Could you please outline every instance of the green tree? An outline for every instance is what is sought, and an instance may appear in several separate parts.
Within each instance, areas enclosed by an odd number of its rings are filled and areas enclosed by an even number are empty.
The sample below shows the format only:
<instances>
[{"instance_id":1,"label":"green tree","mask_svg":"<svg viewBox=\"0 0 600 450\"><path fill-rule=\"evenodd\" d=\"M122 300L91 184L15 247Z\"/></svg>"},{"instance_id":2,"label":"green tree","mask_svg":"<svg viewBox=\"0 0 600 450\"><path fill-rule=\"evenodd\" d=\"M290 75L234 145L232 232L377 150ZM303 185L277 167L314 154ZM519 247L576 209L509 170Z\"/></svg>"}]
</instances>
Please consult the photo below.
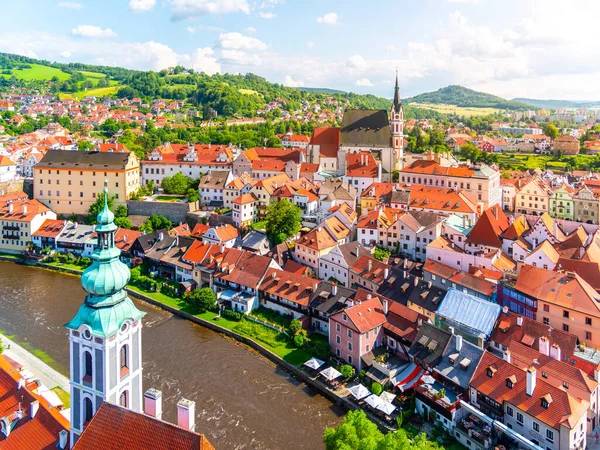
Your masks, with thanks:
<instances>
[{"instance_id":1,"label":"green tree","mask_svg":"<svg viewBox=\"0 0 600 450\"><path fill-rule=\"evenodd\" d=\"M186 195L188 200L188 202L195 202L199 200L201 198L197 189L189 188L187 191Z\"/></svg>"},{"instance_id":2,"label":"green tree","mask_svg":"<svg viewBox=\"0 0 600 450\"><path fill-rule=\"evenodd\" d=\"M90 141L86 140L81 140L77 142L77 147L79 151L90 151L94 149L94 146Z\"/></svg>"},{"instance_id":3,"label":"green tree","mask_svg":"<svg viewBox=\"0 0 600 450\"><path fill-rule=\"evenodd\" d=\"M126 205L119 205L116 209L114 213L116 218L126 218L128 215L128 210Z\"/></svg>"},{"instance_id":4,"label":"green tree","mask_svg":"<svg viewBox=\"0 0 600 450\"><path fill-rule=\"evenodd\" d=\"M553 140L557 138L559 134L559 130L558 129L555 125L550 123L550 124L545 125L543 129L545 135L549 137Z\"/></svg>"},{"instance_id":5,"label":"green tree","mask_svg":"<svg viewBox=\"0 0 600 450\"><path fill-rule=\"evenodd\" d=\"M210 288L206 287L205 288L199 289L194 290L188 297L188 301L197 308L200 313L205 312L211 310L215 308L217 299L215 294Z\"/></svg>"},{"instance_id":6,"label":"green tree","mask_svg":"<svg viewBox=\"0 0 600 450\"><path fill-rule=\"evenodd\" d=\"M383 389L382 385L377 382L373 382L371 386L371 392L376 395L380 395L383 391Z\"/></svg>"},{"instance_id":7,"label":"green tree","mask_svg":"<svg viewBox=\"0 0 600 450\"><path fill-rule=\"evenodd\" d=\"M290 323L289 328L291 333L294 334L295 334L302 329L302 325L301 322L297 319L293 319Z\"/></svg>"},{"instance_id":8,"label":"green tree","mask_svg":"<svg viewBox=\"0 0 600 450\"><path fill-rule=\"evenodd\" d=\"M306 330L300 330L293 338L293 342L296 347L299 348L305 345L308 341L309 340L308 335Z\"/></svg>"},{"instance_id":9,"label":"green tree","mask_svg":"<svg viewBox=\"0 0 600 450\"><path fill-rule=\"evenodd\" d=\"M104 206L104 192L97 193L96 199L93 204L89 206L88 213L88 220L89 224L97 224L97 216L102 210ZM115 197L108 195L107 201L108 207L112 210Z\"/></svg>"},{"instance_id":10,"label":"green tree","mask_svg":"<svg viewBox=\"0 0 600 450\"><path fill-rule=\"evenodd\" d=\"M172 224L170 220L164 216L160 215L152 214L142 225L139 230L146 233L150 233L157 230L164 229L169 230L172 228Z\"/></svg>"},{"instance_id":11,"label":"green tree","mask_svg":"<svg viewBox=\"0 0 600 450\"><path fill-rule=\"evenodd\" d=\"M340 371L340 372L344 378L349 379L353 377L355 373L355 369L351 365L347 364L341 366Z\"/></svg>"},{"instance_id":12,"label":"green tree","mask_svg":"<svg viewBox=\"0 0 600 450\"><path fill-rule=\"evenodd\" d=\"M182 195L187 194L189 188L192 183L192 179L184 175L180 171L171 177L164 177L162 181L162 186L164 190L167 194Z\"/></svg>"},{"instance_id":13,"label":"green tree","mask_svg":"<svg viewBox=\"0 0 600 450\"><path fill-rule=\"evenodd\" d=\"M297 234L301 227L301 209L285 199L268 204L265 220L266 226L265 225L267 236L274 241L276 236L281 240L280 234L288 238Z\"/></svg>"},{"instance_id":14,"label":"green tree","mask_svg":"<svg viewBox=\"0 0 600 450\"><path fill-rule=\"evenodd\" d=\"M115 225L121 228L127 229L131 229L133 226L130 220L126 217L116 217L114 221Z\"/></svg>"}]
</instances>

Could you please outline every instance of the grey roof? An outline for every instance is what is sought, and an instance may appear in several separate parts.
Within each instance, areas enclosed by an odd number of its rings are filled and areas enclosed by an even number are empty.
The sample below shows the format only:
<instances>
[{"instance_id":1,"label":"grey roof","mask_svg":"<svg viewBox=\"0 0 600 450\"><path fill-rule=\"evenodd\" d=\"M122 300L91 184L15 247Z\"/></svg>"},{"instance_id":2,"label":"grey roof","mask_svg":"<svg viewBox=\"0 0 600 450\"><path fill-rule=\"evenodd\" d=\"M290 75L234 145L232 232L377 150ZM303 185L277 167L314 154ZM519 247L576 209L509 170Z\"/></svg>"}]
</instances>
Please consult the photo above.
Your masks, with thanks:
<instances>
[{"instance_id":1,"label":"grey roof","mask_svg":"<svg viewBox=\"0 0 600 450\"><path fill-rule=\"evenodd\" d=\"M436 313L438 317L455 322L474 331L476 335L483 333L486 336L490 336L496 323L498 317L501 311L501 306L459 291L453 288L450 288Z\"/></svg>"},{"instance_id":2,"label":"grey roof","mask_svg":"<svg viewBox=\"0 0 600 450\"><path fill-rule=\"evenodd\" d=\"M345 111L340 130L340 145L383 147L391 147L391 133L389 127L388 113L384 110L369 110L349 109Z\"/></svg>"},{"instance_id":3,"label":"grey roof","mask_svg":"<svg viewBox=\"0 0 600 450\"><path fill-rule=\"evenodd\" d=\"M416 359L425 363L431 366L437 366L451 338L451 333L445 331L429 323L424 323L420 328L409 350L409 354Z\"/></svg>"},{"instance_id":4,"label":"grey roof","mask_svg":"<svg viewBox=\"0 0 600 450\"><path fill-rule=\"evenodd\" d=\"M39 163L34 167L39 168L68 168L85 169L108 170L124 170L127 164L131 152L109 152L87 151L52 150L47 152Z\"/></svg>"},{"instance_id":5,"label":"grey roof","mask_svg":"<svg viewBox=\"0 0 600 450\"><path fill-rule=\"evenodd\" d=\"M351 186L339 179L326 179L320 186L318 191L319 195L322 199L329 197L330 200L340 199L341 200L348 200L355 201L357 197L356 190Z\"/></svg>"},{"instance_id":6,"label":"grey roof","mask_svg":"<svg viewBox=\"0 0 600 450\"><path fill-rule=\"evenodd\" d=\"M410 202L411 191L402 189L403 190L393 190L390 195L390 202L392 203L409 204Z\"/></svg>"},{"instance_id":7,"label":"grey roof","mask_svg":"<svg viewBox=\"0 0 600 450\"><path fill-rule=\"evenodd\" d=\"M461 387L467 389L471 379L483 355L484 350L476 345L462 338L461 351L457 350L458 335L452 335L451 339L440 361L434 370ZM469 361L464 370L462 364L465 360ZM454 362L453 364L450 359L451 355Z\"/></svg>"},{"instance_id":8,"label":"grey roof","mask_svg":"<svg viewBox=\"0 0 600 450\"><path fill-rule=\"evenodd\" d=\"M365 255L371 256L371 251L361 245L358 241L354 241L338 246L338 247L344 258L348 266L352 266L359 258Z\"/></svg>"},{"instance_id":9,"label":"grey roof","mask_svg":"<svg viewBox=\"0 0 600 450\"><path fill-rule=\"evenodd\" d=\"M347 300L353 299L356 293L356 290L337 285L337 293L332 295L333 283L326 281L321 281L318 286L316 292L313 293L309 302L310 307L318 311L327 315L333 314L341 310L348 305L346 304Z\"/></svg>"},{"instance_id":10,"label":"grey roof","mask_svg":"<svg viewBox=\"0 0 600 450\"><path fill-rule=\"evenodd\" d=\"M225 186L230 173L230 171L226 170L213 170L208 174L202 176L199 183L199 188L223 189Z\"/></svg>"},{"instance_id":11,"label":"grey roof","mask_svg":"<svg viewBox=\"0 0 600 450\"><path fill-rule=\"evenodd\" d=\"M260 254L264 254L269 253L270 245L265 233L261 231L256 230L252 230L245 235L241 242L241 246L246 249L249 249L260 252Z\"/></svg>"},{"instance_id":12,"label":"grey roof","mask_svg":"<svg viewBox=\"0 0 600 450\"><path fill-rule=\"evenodd\" d=\"M409 211L408 214L412 216L420 226L426 228L437 223L442 221L442 219L438 213L429 211Z\"/></svg>"},{"instance_id":13,"label":"grey roof","mask_svg":"<svg viewBox=\"0 0 600 450\"><path fill-rule=\"evenodd\" d=\"M63 245L67 243L72 244L84 244L91 240L93 235L95 234L94 227L91 225L80 224L74 223L68 223L60 235L56 240L59 245ZM96 238L94 235L94 240Z\"/></svg>"}]
</instances>

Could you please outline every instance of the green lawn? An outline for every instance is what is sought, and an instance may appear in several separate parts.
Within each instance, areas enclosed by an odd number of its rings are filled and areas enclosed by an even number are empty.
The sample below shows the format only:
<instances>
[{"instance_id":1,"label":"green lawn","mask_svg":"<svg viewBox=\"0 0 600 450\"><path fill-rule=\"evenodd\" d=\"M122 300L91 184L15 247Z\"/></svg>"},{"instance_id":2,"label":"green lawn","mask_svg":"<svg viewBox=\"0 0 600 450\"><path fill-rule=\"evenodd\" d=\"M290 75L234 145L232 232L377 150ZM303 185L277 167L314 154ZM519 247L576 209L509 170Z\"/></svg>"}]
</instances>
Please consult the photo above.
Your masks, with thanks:
<instances>
[{"instance_id":1,"label":"green lawn","mask_svg":"<svg viewBox=\"0 0 600 450\"><path fill-rule=\"evenodd\" d=\"M23 256L16 254L1 252L0 252L0 256L4 257L5 258L16 260L21 260Z\"/></svg>"},{"instance_id":2,"label":"green lawn","mask_svg":"<svg viewBox=\"0 0 600 450\"><path fill-rule=\"evenodd\" d=\"M266 228L266 221L260 221L254 223L249 226L250 229L259 230L265 230Z\"/></svg>"},{"instance_id":3,"label":"green lawn","mask_svg":"<svg viewBox=\"0 0 600 450\"><path fill-rule=\"evenodd\" d=\"M85 268L79 265L66 263L56 262L45 262L43 263L54 267L74 270L80 272L84 272Z\"/></svg>"},{"instance_id":4,"label":"green lawn","mask_svg":"<svg viewBox=\"0 0 600 450\"><path fill-rule=\"evenodd\" d=\"M25 69L13 69L12 72L18 79L29 80L51 80L55 76L61 81L68 80L71 76L71 75L60 70L47 66L36 64L31 64L31 68ZM10 77L10 75L5 74L1 75L6 78Z\"/></svg>"},{"instance_id":5,"label":"green lawn","mask_svg":"<svg viewBox=\"0 0 600 450\"><path fill-rule=\"evenodd\" d=\"M499 156L499 164L501 169L525 170L538 168L545 169L546 167L552 170L566 170L569 160L572 164L581 165L591 164L598 160L596 156L581 155L574 157L563 157L562 161L557 160L555 156L549 155L527 154L503 154Z\"/></svg>"},{"instance_id":6,"label":"green lawn","mask_svg":"<svg viewBox=\"0 0 600 450\"><path fill-rule=\"evenodd\" d=\"M163 195L159 195L154 198L154 200L162 202L179 202L187 198L185 197L187 196L175 196Z\"/></svg>"},{"instance_id":7,"label":"green lawn","mask_svg":"<svg viewBox=\"0 0 600 450\"><path fill-rule=\"evenodd\" d=\"M442 104L411 103L410 106L433 110L445 114L455 114L470 117L470 116L487 115L502 111L500 109L494 108L461 107L456 105Z\"/></svg>"},{"instance_id":8,"label":"green lawn","mask_svg":"<svg viewBox=\"0 0 600 450\"><path fill-rule=\"evenodd\" d=\"M96 72L82 71L80 70L79 72L89 78L98 78L96 79L105 78L106 76L106 74Z\"/></svg>"},{"instance_id":9,"label":"green lawn","mask_svg":"<svg viewBox=\"0 0 600 450\"><path fill-rule=\"evenodd\" d=\"M63 403L65 409L70 408L70 394L58 386L57 386L49 390L54 392L59 398Z\"/></svg>"}]
</instances>

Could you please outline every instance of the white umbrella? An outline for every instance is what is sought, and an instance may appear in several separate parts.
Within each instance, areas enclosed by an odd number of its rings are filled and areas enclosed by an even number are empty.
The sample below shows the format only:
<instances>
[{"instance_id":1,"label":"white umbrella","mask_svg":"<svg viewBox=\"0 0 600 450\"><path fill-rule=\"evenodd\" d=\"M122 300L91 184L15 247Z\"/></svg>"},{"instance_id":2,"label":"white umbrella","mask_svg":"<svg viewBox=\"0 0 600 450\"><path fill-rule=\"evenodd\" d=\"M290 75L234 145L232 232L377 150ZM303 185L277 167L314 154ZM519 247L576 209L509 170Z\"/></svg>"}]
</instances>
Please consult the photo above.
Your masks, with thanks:
<instances>
[{"instance_id":1,"label":"white umbrella","mask_svg":"<svg viewBox=\"0 0 600 450\"><path fill-rule=\"evenodd\" d=\"M436 381L435 380L431 375L426 375L421 378L421 380L426 384L432 384Z\"/></svg>"},{"instance_id":2,"label":"white umbrella","mask_svg":"<svg viewBox=\"0 0 600 450\"><path fill-rule=\"evenodd\" d=\"M396 396L389 392L385 391L381 393L380 397L383 401L388 403L392 403Z\"/></svg>"},{"instance_id":3,"label":"white umbrella","mask_svg":"<svg viewBox=\"0 0 600 450\"><path fill-rule=\"evenodd\" d=\"M320 376L321 375L329 381L331 381L341 376L341 373L334 368L332 367L328 367L320 372Z\"/></svg>"},{"instance_id":4,"label":"white umbrella","mask_svg":"<svg viewBox=\"0 0 600 450\"><path fill-rule=\"evenodd\" d=\"M373 408L378 408L379 406L380 405L384 403L379 397L374 394L371 394L370 396L366 398L365 402L370 406Z\"/></svg>"},{"instance_id":5,"label":"white umbrella","mask_svg":"<svg viewBox=\"0 0 600 450\"><path fill-rule=\"evenodd\" d=\"M314 357L304 363L304 365L314 370L318 369L318 368L324 364L324 362Z\"/></svg>"},{"instance_id":6,"label":"white umbrella","mask_svg":"<svg viewBox=\"0 0 600 450\"><path fill-rule=\"evenodd\" d=\"M370 394L369 390L364 386L362 384L358 384L349 388L348 389L351 394L358 400L360 400L366 397Z\"/></svg>"},{"instance_id":7,"label":"white umbrella","mask_svg":"<svg viewBox=\"0 0 600 450\"><path fill-rule=\"evenodd\" d=\"M377 405L377 409L383 412L387 415L389 415L397 408L394 406L390 403L386 402L382 402L378 407Z\"/></svg>"}]
</instances>

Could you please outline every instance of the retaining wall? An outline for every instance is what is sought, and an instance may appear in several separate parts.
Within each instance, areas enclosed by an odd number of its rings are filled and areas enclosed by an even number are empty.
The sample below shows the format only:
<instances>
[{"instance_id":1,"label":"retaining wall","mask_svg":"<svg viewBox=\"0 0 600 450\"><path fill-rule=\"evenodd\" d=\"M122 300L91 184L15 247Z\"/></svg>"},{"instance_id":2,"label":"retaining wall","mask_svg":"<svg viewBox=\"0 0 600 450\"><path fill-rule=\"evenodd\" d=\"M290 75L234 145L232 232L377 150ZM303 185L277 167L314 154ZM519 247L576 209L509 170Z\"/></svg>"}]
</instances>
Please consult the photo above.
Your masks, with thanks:
<instances>
[{"instance_id":1,"label":"retaining wall","mask_svg":"<svg viewBox=\"0 0 600 450\"><path fill-rule=\"evenodd\" d=\"M175 224L185 223L187 215L190 212L198 209L197 202L185 203L178 203L151 201L145 201L127 200L128 214L133 215L149 216L153 214L161 215L166 217Z\"/></svg>"}]
</instances>

